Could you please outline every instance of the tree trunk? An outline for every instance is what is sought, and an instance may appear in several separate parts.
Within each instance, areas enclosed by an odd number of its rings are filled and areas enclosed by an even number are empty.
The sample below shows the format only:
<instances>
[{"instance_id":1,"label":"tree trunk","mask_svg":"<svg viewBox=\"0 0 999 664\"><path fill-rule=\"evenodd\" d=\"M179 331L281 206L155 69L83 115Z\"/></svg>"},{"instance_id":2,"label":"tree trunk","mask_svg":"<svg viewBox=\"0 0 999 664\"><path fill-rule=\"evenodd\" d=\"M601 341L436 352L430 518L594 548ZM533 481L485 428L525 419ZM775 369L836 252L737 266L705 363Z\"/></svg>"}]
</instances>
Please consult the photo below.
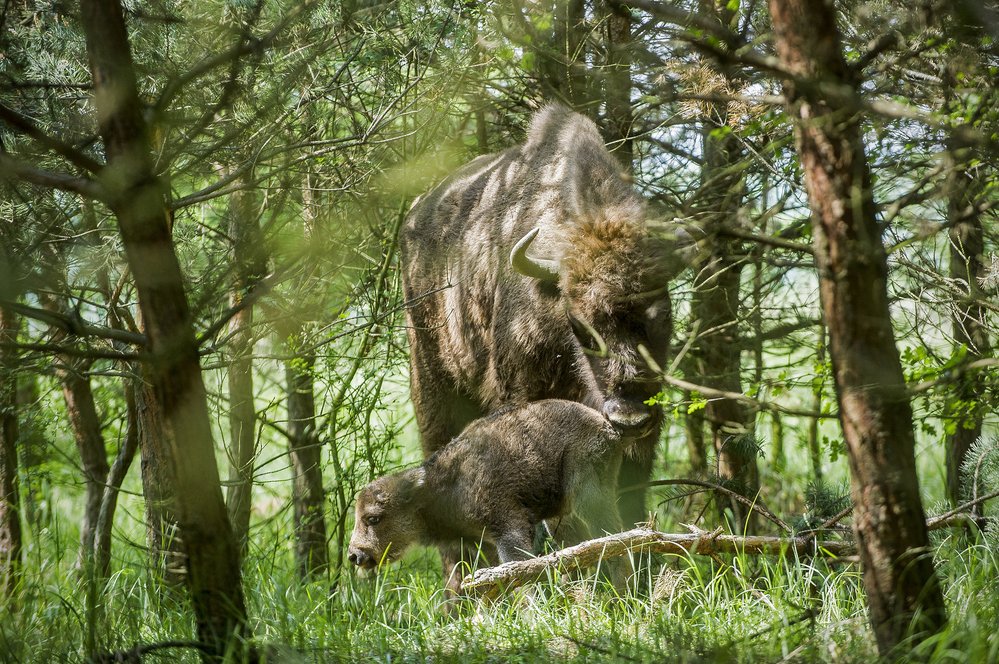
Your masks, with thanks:
<instances>
[{"instance_id":1,"label":"tree trunk","mask_svg":"<svg viewBox=\"0 0 999 664\"><path fill-rule=\"evenodd\" d=\"M80 545L76 564L79 569L85 568L92 559L94 548L94 533L109 467L105 442L89 376L85 374L90 365L88 361L65 354L57 354L53 363L55 375L60 382L70 426L83 469L85 488L85 505L80 527ZM55 313L61 313L64 308L56 297L44 292L39 292L38 296L44 308ZM58 282L65 282L65 265L60 257L56 256L58 275ZM53 336L54 342L66 342L70 335L58 330Z\"/></svg>"},{"instance_id":2,"label":"tree trunk","mask_svg":"<svg viewBox=\"0 0 999 664\"><path fill-rule=\"evenodd\" d=\"M684 413L684 420L687 450L692 473L696 477L703 475L707 470L707 459L705 439L704 434L705 424L702 410ZM694 363L684 362L684 375L691 378L697 375L697 371L689 368ZM690 402L693 398L693 394L689 392L684 392L684 400Z\"/></svg>"},{"instance_id":3,"label":"tree trunk","mask_svg":"<svg viewBox=\"0 0 999 664\"><path fill-rule=\"evenodd\" d=\"M104 440L89 378L64 364L55 371L62 384L62 389L71 427L84 470L86 491L84 513L80 528L80 547L76 566L83 568L91 558L94 547L94 534L109 468ZM61 358L61 364L70 358Z\"/></svg>"},{"instance_id":4,"label":"tree trunk","mask_svg":"<svg viewBox=\"0 0 999 664\"><path fill-rule=\"evenodd\" d=\"M819 417L815 416L809 420L806 438L813 476L817 483L821 483L823 476L821 449L819 435ZM812 391L812 410L816 413L821 413L823 405L823 382L817 379L813 382ZM819 335L816 350L816 363L824 364L826 357L826 330L824 325L820 325L818 331Z\"/></svg>"},{"instance_id":5,"label":"tree trunk","mask_svg":"<svg viewBox=\"0 0 999 664\"><path fill-rule=\"evenodd\" d=\"M553 20L550 43L540 43L536 52L538 79L545 97L552 100L558 100L575 109L584 112L589 98L584 68L583 46L584 42L583 25L585 21L585 0L555 0L552 4Z\"/></svg>"},{"instance_id":6,"label":"tree trunk","mask_svg":"<svg viewBox=\"0 0 999 664\"><path fill-rule=\"evenodd\" d=\"M135 404L141 475L146 518L147 544L153 568L162 572L163 580L172 585L184 584L187 577L187 560L172 500L176 492L176 480L170 469L170 461L163 456L166 449L166 427L160 407L144 374L135 388Z\"/></svg>"},{"instance_id":7,"label":"tree trunk","mask_svg":"<svg viewBox=\"0 0 999 664\"><path fill-rule=\"evenodd\" d=\"M237 541L242 551L246 550L252 499L253 469L256 453L256 416L253 399L252 359L253 341L253 306L245 306L230 320L230 361L228 382L230 400L229 485L226 501L229 517ZM230 299L231 306L241 306L244 298L264 275L267 263L263 258L263 243L258 220L258 209L255 197L249 191L240 191L231 195L229 209L229 231L233 246L234 279Z\"/></svg>"},{"instance_id":8,"label":"tree trunk","mask_svg":"<svg viewBox=\"0 0 999 664\"><path fill-rule=\"evenodd\" d=\"M740 165L742 150L735 136L729 130L729 105L723 101L708 105L708 111L701 120L704 158L700 185L693 208L695 219L712 238L711 253L695 265L695 290L691 306L693 319L698 321L698 340L692 350L695 368L694 381L709 387L741 394L741 341L739 332L742 270L745 264L739 243L725 236L722 231L736 219L744 197L743 169ZM702 411L716 456L718 476L739 493L753 497L758 487L757 449L755 442L754 414L740 401L712 397ZM738 501L718 495L719 506L732 512L734 529L752 528L752 514ZM714 3L702 3L702 10L725 26L732 20L733 12ZM730 72L718 71L717 76L730 78Z\"/></svg>"},{"instance_id":9,"label":"tree trunk","mask_svg":"<svg viewBox=\"0 0 999 664\"><path fill-rule=\"evenodd\" d=\"M163 437L143 441L160 446L153 452L167 465L175 481L175 494L171 498L188 558L187 581L195 615L197 639L205 646L204 658L209 661L220 661L234 637L246 636L247 626L239 563L239 552L226 514L214 452L206 397L191 316L184 291L182 272L172 243L168 209L160 183L153 171L148 133L142 115L122 8L118 0L81 0L81 19L91 66L98 123L108 162L101 176L119 225L127 260L134 280L149 346L143 369L149 381L150 394L163 416Z\"/></svg>"},{"instance_id":10,"label":"tree trunk","mask_svg":"<svg viewBox=\"0 0 999 664\"><path fill-rule=\"evenodd\" d=\"M135 392L139 388L137 380L127 380L123 383L126 403L126 429L125 436L115 460L108 473L97 519L93 545L94 551L95 569L100 579L108 578L110 570L112 527L120 488L131 465L139 442L139 426Z\"/></svg>"},{"instance_id":11,"label":"tree trunk","mask_svg":"<svg viewBox=\"0 0 999 664\"><path fill-rule=\"evenodd\" d=\"M300 354L285 363L288 400L289 451L293 472L292 490L296 562L300 577L304 580L314 576L325 574L328 564L324 502L325 495L322 482L321 465L321 447L316 427L313 376L314 357L308 354Z\"/></svg>"},{"instance_id":12,"label":"tree trunk","mask_svg":"<svg viewBox=\"0 0 999 664\"><path fill-rule=\"evenodd\" d=\"M965 291L954 304L953 324L953 342L956 350L965 349L967 360L972 361L981 357L988 352L989 340L985 320L984 294L979 284L984 272L983 260L984 238L982 220L977 208L978 188L972 174L967 170L967 150L950 152L951 170L948 177L948 221L950 225L950 275L952 282ZM982 408L976 404L983 390L982 375L977 374L963 379L957 388L961 403L970 405L969 412L956 414L955 430L947 437L946 448L947 493L953 504L960 504L963 499L961 481L961 468L971 447L982 433Z\"/></svg>"},{"instance_id":13,"label":"tree trunk","mask_svg":"<svg viewBox=\"0 0 999 664\"><path fill-rule=\"evenodd\" d=\"M40 468L46 459L49 442L45 438L42 426L36 422L32 414L38 410L39 395L38 390L38 377L34 374L22 374L17 381L16 405L19 416L17 449L20 475L19 493L22 504L22 530L29 532L37 532L43 527L41 506L43 493L40 479L41 473Z\"/></svg>"},{"instance_id":14,"label":"tree trunk","mask_svg":"<svg viewBox=\"0 0 999 664\"><path fill-rule=\"evenodd\" d=\"M633 172L634 148L632 136L633 113L631 103L632 84L631 73L632 54L631 31L631 16L628 11L606 0L600 3L606 15L605 28L605 46L606 50L605 81L606 122L610 141L610 148L629 175Z\"/></svg>"},{"instance_id":15,"label":"tree trunk","mask_svg":"<svg viewBox=\"0 0 999 664\"><path fill-rule=\"evenodd\" d=\"M9 309L0 305L0 597L10 597L17 587L20 579L22 538L19 503L16 442L18 437L18 424L16 402L16 351L12 346L16 341L19 324L16 315Z\"/></svg>"},{"instance_id":16,"label":"tree trunk","mask_svg":"<svg viewBox=\"0 0 999 664\"><path fill-rule=\"evenodd\" d=\"M906 634L912 620L917 633L938 631L945 621L945 606L931 556L915 464L912 413L893 336L886 286L888 264L880 236L858 119L849 111L818 95L817 89L857 90L844 59L831 6L823 0L769 0L778 56L786 69L809 84L784 81L812 214L815 255L820 281L820 297L829 335L829 346L844 437L847 445L852 481L855 531L874 632L881 655L888 658Z\"/></svg>"}]
</instances>

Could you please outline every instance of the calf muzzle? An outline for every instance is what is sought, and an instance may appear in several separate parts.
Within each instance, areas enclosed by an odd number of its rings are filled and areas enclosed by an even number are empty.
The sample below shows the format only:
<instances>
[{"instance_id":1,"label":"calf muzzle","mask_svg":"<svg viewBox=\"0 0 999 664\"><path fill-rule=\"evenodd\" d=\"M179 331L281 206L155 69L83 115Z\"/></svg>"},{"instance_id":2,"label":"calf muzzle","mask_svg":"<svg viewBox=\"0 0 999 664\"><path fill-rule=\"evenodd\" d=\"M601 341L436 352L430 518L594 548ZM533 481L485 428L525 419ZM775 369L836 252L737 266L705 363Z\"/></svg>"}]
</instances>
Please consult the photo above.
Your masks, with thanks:
<instances>
[{"instance_id":1,"label":"calf muzzle","mask_svg":"<svg viewBox=\"0 0 999 664\"><path fill-rule=\"evenodd\" d=\"M375 566L375 560L372 556L357 548L350 548L348 551L348 559L352 564L365 569L369 569Z\"/></svg>"}]
</instances>

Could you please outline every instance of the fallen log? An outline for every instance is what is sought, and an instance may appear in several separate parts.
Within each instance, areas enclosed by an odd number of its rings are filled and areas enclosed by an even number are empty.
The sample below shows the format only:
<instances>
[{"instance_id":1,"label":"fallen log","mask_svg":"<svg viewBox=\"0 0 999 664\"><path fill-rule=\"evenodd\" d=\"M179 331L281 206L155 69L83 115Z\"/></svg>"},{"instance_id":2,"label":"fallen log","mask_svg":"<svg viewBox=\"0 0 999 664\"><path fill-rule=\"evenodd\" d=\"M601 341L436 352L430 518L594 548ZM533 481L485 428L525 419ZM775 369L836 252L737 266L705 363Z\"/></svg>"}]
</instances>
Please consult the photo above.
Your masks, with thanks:
<instances>
[{"instance_id":1,"label":"fallen log","mask_svg":"<svg viewBox=\"0 0 999 664\"><path fill-rule=\"evenodd\" d=\"M547 570L559 568L568 569L592 567L604 559L621 556L634 551L674 554L711 555L721 554L782 555L792 552L798 555L824 555L836 558L848 556L855 552L855 543L848 540L816 540L815 531L789 537L769 536L745 536L723 535L721 527L711 532L687 525L692 532L687 534L671 534L640 527L621 533L594 539L541 556L521 561L512 561L498 566L480 569L465 577L462 583L462 590L471 595L491 595L501 588L509 589L540 580ZM999 490L957 507L942 515L927 520L928 530L974 525L981 529L985 525L983 519L965 511L970 507L999 496ZM848 507L821 527L827 528L849 512Z\"/></svg>"},{"instance_id":2,"label":"fallen log","mask_svg":"<svg viewBox=\"0 0 999 664\"><path fill-rule=\"evenodd\" d=\"M625 532L594 539L541 556L523 561L513 561L494 567L479 569L462 581L462 590L473 595L488 595L501 587L507 589L538 581L548 569L565 568L570 569L592 567L602 560L640 550L644 552L706 555L726 553L769 554L775 555L791 552L808 555L821 554L837 557L853 554L855 547L853 542L841 540L818 541L811 535L792 537L723 535L720 528L713 532L692 528L693 532L688 534L669 534L646 528L636 528Z\"/></svg>"}]
</instances>

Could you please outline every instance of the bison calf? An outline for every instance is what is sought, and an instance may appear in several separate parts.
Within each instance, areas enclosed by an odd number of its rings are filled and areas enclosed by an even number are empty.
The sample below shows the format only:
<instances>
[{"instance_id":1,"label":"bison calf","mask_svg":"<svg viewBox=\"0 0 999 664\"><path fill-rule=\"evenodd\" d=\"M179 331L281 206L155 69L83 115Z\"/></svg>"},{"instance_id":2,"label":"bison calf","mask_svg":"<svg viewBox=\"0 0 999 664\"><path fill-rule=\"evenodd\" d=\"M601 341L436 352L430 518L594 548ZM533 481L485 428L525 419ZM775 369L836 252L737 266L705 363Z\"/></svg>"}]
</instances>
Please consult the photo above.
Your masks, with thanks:
<instances>
[{"instance_id":1,"label":"bison calf","mask_svg":"<svg viewBox=\"0 0 999 664\"><path fill-rule=\"evenodd\" d=\"M505 410L472 422L460 435L428 458L421 466L377 479L359 492L356 507L356 522L349 546L348 559L364 569L399 559L409 546L416 543L441 545L485 541L495 546L500 563L530 557L536 526L543 521L556 540L566 546L608 532L620 532L621 522L617 506L617 478L625 443L600 413L579 403L561 400L545 400ZM617 562L610 573L616 586L622 587L626 570Z\"/></svg>"}]
</instances>

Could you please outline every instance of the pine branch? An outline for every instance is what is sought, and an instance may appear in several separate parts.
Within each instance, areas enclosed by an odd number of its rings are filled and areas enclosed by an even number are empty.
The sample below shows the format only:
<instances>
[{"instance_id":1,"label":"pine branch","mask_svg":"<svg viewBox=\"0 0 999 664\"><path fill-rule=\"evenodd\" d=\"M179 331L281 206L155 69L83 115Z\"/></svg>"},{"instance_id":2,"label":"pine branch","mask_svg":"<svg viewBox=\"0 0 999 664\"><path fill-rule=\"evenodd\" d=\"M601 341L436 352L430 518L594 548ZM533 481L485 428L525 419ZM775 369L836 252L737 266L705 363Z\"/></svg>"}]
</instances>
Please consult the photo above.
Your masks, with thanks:
<instances>
[{"instance_id":1,"label":"pine branch","mask_svg":"<svg viewBox=\"0 0 999 664\"><path fill-rule=\"evenodd\" d=\"M4 104L0 104L0 118L21 133L34 139L44 147L53 151L65 158L76 166L92 173L96 173L102 169L103 165L72 146L44 132L27 117Z\"/></svg>"},{"instance_id":2,"label":"pine branch","mask_svg":"<svg viewBox=\"0 0 999 664\"><path fill-rule=\"evenodd\" d=\"M79 194L87 198L103 201L107 200L107 192L99 183L91 179L83 177L76 177L33 167L0 151L0 179L17 179L40 186L53 188Z\"/></svg>"}]
</instances>

